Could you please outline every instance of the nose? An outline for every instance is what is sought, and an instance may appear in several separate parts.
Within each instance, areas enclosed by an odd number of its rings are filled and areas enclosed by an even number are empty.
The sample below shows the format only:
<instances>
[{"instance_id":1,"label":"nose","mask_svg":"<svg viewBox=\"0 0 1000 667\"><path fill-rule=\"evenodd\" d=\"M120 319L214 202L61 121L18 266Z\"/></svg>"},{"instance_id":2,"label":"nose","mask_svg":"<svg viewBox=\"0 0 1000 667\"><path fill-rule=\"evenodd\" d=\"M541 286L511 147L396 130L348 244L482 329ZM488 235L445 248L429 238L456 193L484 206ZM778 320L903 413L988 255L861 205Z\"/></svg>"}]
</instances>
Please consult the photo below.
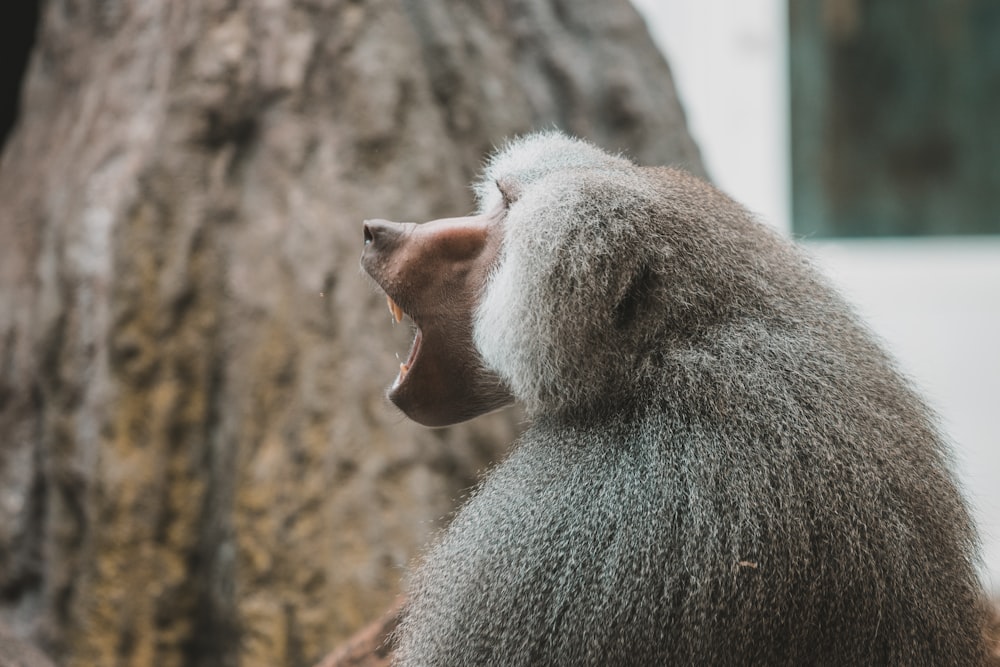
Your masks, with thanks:
<instances>
[{"instance_id":1,"label":"nose","mask_svg":"<svg viewBox=\"0 0 1000 667\"><path fill-rule=\"evenodd\" d=\"M387 251L394 247L403 236L409 225L405 223L400 223L379 219L363 221L363 235L365 250L377 251Z\"/></svg>"}]
</instances>

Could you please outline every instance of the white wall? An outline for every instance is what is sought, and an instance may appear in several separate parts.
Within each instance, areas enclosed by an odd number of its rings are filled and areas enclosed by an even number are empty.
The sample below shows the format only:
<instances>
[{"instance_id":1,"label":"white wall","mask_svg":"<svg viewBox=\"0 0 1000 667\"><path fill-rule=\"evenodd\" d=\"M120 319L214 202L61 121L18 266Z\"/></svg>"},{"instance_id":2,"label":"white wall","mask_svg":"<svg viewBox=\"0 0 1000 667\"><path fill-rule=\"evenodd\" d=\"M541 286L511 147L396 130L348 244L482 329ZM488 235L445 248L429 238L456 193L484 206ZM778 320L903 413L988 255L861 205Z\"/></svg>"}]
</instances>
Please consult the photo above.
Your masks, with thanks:
<instances>
[{"instance_id":1,"label":"white wall","mask_svg":"<svg viewBox=\"0 0 1000 667\"><path fill-rule=\"evenodd\" d=\"M770 224L789 230L788 107L786 64L787 43L784 0L634 0L634 4L645 17L655 40L667 56L694 139L700 147L705 164L714 182Z\"/></svg>"},{"instance_id":2,"label":"white wall","mask_svg":"<svg viewBox=\"0 0 1000 667\"><path fill-rule=\"evenodd\" d=\"M959 474L976 509L983 540L986 585L1000 594L1000 420L996 417L1000 407L1000 238L932 239L811 243L809 248L884 341L941 417L943 427L954 443Z\"/></svg>"},{"instance_id":3,"label":"white wall","mask_svg":"<svg viewBox=\"0 0 1000 667\"><path fill-rule=\"evenodd\" d=\"M943 239L811 242L808 249L849 297L940 414L945 429L955 442L958 470L979 519L984 549L984 580L995 591L1000 592L1000 404L1000 237ZM786 231L790 229L786 2L782 0L633 0L669 60L695 141L701 146L708 170L717 184L768 222Z\"/></svg>"}]
</instances>

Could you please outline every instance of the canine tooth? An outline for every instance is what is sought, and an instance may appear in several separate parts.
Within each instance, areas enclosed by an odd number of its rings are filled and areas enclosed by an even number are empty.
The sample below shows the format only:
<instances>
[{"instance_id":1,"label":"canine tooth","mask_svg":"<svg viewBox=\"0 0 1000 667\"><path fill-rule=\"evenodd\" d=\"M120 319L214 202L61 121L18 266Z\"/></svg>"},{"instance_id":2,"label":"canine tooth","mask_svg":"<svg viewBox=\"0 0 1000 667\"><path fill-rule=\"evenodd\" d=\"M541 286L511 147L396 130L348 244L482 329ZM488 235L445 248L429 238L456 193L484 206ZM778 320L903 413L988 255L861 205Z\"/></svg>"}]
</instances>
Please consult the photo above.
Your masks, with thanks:
<instances>
[{"instance_id":1,"label":"canine tooth","mask_svg":"<svg viewBox=\"0 0 1000 667\"><path fill-rule=\"evenodd\" d=\"M401 363L400 366L400 373L399 371L400 378L403 378L407 373L409 369L407 365L405 363Z\"/></svg>"},{"instance_id":2,"label":"canine tooth","mask_svg":"<svg viewBox=\"0 0 1000 667\"><path fill-rule=\"evenodd\" d=\"M396 323L401 322L403 316L403 312L401 308L394 302L390 296L386 295L388 307Z\"/></svg>"}]
</instances>

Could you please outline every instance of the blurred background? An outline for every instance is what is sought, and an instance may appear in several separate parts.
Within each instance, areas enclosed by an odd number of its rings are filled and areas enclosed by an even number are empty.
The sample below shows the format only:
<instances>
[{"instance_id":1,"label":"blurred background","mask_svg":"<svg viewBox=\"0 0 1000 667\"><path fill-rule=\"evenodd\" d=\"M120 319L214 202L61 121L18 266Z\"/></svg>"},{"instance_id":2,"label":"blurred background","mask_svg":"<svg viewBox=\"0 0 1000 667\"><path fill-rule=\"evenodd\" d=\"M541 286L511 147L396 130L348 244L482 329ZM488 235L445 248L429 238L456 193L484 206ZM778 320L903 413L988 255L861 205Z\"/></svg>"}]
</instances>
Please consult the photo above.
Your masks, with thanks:
<instances>
[{"instance_id":1,"label":"blurred background","mask_svg":"<svg viewBox=\"0 0 1000 667\"><path fill-rule=\"evenodd\" d=\"M46 665L38 647L65 665L311 665L393 604L408 564L522 427L516 410L435 432L408 424L382 397L411 333L390 325L383 300L358 273L362 218L420 220L466 212L473 205L468 185L487 153L507 136L556 126L648 164L676 164L709 178L771 224L799 240L853 301L940 414L982 529L985 584L996 593L1000 579L1000 210L1000 3L990 0L579 0L468 2L463 0L45 0L5 4L0 18L0 254L0 663Z\"/></svg>"}]
</instances>

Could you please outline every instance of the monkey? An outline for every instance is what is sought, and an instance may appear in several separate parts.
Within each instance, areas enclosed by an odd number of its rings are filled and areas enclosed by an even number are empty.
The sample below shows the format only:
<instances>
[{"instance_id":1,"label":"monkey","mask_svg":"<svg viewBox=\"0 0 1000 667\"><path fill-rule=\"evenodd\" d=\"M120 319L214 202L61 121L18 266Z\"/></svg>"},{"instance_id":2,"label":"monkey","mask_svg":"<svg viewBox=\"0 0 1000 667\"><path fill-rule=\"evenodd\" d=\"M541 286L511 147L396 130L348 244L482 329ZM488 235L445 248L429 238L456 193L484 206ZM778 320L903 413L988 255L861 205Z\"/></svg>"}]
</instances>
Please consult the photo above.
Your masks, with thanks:
<instances>
[{"instance_id":1,"label":"monkey","mask_svg":"<svg viewBox=\"0 0 1000 667\"><path fill-rule=\"evenodd\" d=\"M490 156L474 188L478 205L473 215L418 224L365 221L362 267L384 293L395 320L411 317L416 339L388 394L391 401L415 421L431 426L454 424L516 402L523 406L527 427L504 460L488 471L414 570L395 643L397 665L983 665L985 596L978 579L976 530L952 469L949 446L930 411L877 340L801 249L711 185L677 168L641 166L556 130L515 138Z\"/></svg>"}]
</instances>

